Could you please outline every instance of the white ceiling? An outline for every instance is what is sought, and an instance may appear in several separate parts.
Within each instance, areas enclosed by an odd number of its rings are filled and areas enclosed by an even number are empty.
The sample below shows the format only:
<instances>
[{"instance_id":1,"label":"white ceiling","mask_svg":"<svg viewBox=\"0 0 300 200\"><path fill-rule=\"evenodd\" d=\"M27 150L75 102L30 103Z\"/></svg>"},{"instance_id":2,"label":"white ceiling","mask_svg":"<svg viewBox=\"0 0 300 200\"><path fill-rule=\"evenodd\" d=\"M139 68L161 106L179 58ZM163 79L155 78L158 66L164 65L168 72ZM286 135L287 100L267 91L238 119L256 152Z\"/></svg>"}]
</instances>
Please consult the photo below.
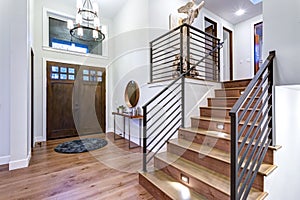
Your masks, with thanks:
<instances>
[{"instance_id":1,"label":"white ceiling","mask_svg":"<svg viewBox=\"0 0 300 200\"><path fill-rule=\"evenodd\" d=\"M256 16L260 14L262 14L262 3L257 3L259 4L254 5L249 1L251 0L205 0L205 8L216 14L227 21L233 24L236 24ZM240 16L236 16L234 13L239 9L243 9L246 11L244 15ZM201 0L196 0L197 4L201 2Z\"/></svg>"},{"instance_id":2,"label":"white ceiling","mask_svg":"<svg viewBox=\"0 0 300 200\"><path fill-rule=\"evenodd\" d=\"M118 11L121 10L122 6L129 0L98 0L99 4L100 12L100 16L107 18L113 18Z\"/></svg>"},{"instance_id":3,"label":"white ceiling","mask_svg":"<svg viewBox=\"0 0 300 200\"><path fill-rule=\"evenodd\" d=\"M205 8L216 14L232 24L236 24L240 22L244 21L260 14L262 14L262 3L258 3L257 5L253 5L250 1L251 0L205 0ZM113 18L115 15L122 7L128 0L98 0L100 9L100 14L102 17L109 18ZM245 9L246 13L245 14L241 16L236 16L234 13L239 9ZM196 0L196 3L199 3L203 0ZM187 2L190 0L184 0ZM161 0L164 1L166 0Z\"/></svg>"}]
</instances>

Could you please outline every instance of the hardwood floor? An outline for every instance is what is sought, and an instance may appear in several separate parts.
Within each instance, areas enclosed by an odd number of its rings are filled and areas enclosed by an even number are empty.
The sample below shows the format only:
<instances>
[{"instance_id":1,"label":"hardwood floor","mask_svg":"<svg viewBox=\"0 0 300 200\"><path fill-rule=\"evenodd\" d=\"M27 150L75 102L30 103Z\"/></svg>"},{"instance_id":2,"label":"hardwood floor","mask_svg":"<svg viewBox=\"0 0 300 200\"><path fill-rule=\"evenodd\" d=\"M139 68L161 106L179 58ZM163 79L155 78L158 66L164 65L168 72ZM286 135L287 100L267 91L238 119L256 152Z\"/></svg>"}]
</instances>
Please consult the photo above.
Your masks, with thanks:
<instances>
[{"instance_id":1,"label":"hardwood floor","mask_svg":"<svg viewBox=\"0 0 300 200\"><path fill-rule=\"evenodd\" d=\"M33 150L30 165L28 168L12 171L8 171L8 165L0 166L0 199L81 199L111 199L109 200L120 199L154 199L138 182L138 172L141 168L142 150L139 148L128 150L128 140L117 140L114 142L112 133L98 135L84 136L82 137L98 137L107 139L108 145L98 150L85 153L75 154L62 154L54 152L55 146L65 141L68 141L79 138L69 138L44 142L41 146L36 146Z\"/></svg>"}]
</instances>

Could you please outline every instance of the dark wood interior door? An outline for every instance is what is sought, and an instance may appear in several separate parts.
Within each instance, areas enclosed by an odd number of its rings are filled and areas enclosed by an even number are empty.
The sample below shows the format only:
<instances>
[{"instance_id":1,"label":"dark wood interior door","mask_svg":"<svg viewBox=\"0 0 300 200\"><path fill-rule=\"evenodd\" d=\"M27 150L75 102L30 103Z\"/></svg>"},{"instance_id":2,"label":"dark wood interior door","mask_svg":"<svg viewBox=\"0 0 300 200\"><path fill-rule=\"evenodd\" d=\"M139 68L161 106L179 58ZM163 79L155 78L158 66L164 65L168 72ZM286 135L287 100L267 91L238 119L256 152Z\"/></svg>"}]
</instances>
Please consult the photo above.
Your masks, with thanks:
<instances>
[{"instance_id":1,"label":"dark wood interior door","mask_svg":"<svg viewBox=\"0 0 300 200\"><path fill-rule=\"evenodd\" d=\"M105 99L105 69L101 68L81 66L54 62L47 62L47 139L54 139L96 133L101 133L105 131L105 106L106 108Z\"/></svg>"}]
</instances>

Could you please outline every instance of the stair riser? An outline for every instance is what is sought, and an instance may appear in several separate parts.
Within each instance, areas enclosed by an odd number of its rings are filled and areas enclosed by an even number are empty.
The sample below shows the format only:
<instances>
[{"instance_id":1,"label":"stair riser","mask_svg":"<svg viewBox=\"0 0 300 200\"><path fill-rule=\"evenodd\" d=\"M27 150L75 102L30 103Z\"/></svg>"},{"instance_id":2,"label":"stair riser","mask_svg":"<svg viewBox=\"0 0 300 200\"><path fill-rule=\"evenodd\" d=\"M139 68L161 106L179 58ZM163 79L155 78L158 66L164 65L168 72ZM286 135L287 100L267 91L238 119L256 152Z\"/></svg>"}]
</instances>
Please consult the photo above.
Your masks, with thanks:
<instances>
[{"instance_id":1,"label":"stair riser","mask_svg":"<svg viewBox=\"0 0 300 200\"><path fill-rule=\"evenodd\" d=\"M223 83L223 87L226 88L242 87L247 87L250 82L250 80L241 80L243 81L239 81L227 82Z\"/></svg>"},{"instance_id":2,"label":"stair riser","mask_svg":"<svg viewBox=\"0 0 300 200\"><path fill-rule=\"evenodd\" d=\"M215 96L218 97L239 97L241 96L241 92L245 91L243 90L245 89L234 89L230 90L215 90Z\"/></svg>"},{"instance_id":3,"label":"stair riser","mask_svg":"<svg viewBox=\"0 0 300 200\"><path fill-rule=\"evenodd\" d=\"M208 98L208 106L213 107L233 107L237 100L238 99L229 99L223 100L211 98ZM253 107L257 101L257 100L256 98L250 107L250 108L254 108ZM249 98L244 105L243 108L246 107L246 106L249 101ZM261 106L261 102L258 106L259 109Z\"/></svg>"},{"instance_id":4,"label":"stair riser","mask_svg":"<svg viewBox=\"0 0 300 200\"><path fill-rule=\"evenodd\" d=\"M197 152L182 148L182 147L169 143L168 146L168 152L175 154L193 162L208 168L211 170L215 171L226 176L230 176L230 163L225 162L214 158L207 155L209 152L200 150ZM254 182L253 187L259 190L263 191L263 179L264 179L263 175L259 174L257 174L257 176ZM154 162L157 169L157 167L161 167L163 168L167 166L159 164L158 164ZM172 176L174 175L169 174Z\"/></svg>"},{"instance_id":5,"label":"stair riser","mask_svg":"<svg viewBox=\"0 0 300 200\"><path fill-rule=\"evenodd\" d=\"M200 115L202 116L209 117L213 117L226 119L230 119L229 113L230 109L216 109L204 107L200 108ZM247 110L245 115L246 119L250 114L252 110ZM256 114L260 111L254 111L254 112L253 116L256 116ZM239 113L241 114L243 111L242 109ZM253 121L253 117L252 118Z\"/></svg>"},{"instance_id":6,"label":"stair riser","mask_svg":"<svg viewBox=\"0 0 300 200\"><path fill-rule=\"evenodd\" d=\"M139 184L145 188L155 199L161 199L168 200L172 200L172 198L171 198L163 192L156 186L149 181L148 180L147 178L140 174L139 175Z\"/></svg>"},{"instance_id":7,"label":"stair riser","mask_svg":"<svg viewBox=\"0 0 300 200\"><path fill-rule=\"evenodd\" d=\"M215 96L218 97L240 97L245 90L244 88L242 89L233 89L227 90L221 89L223 90L215 90ZM259 95L261 94L261 90L258 94ZM252 93L254 93L253 91Z\"/></svg>"},{"instance_id":8,"label":"stair riser","mask_svg":"<svg viewBox=\"0 0 300 200\"><path fill-rule=\"evenodd\" d=\"M205 145L219 149L226 152L230 152L231 144L229 140L220 138L217 138L201 134L198 134L186 131L180 129L179 132L179 138L183 139L196 143ZM274 150L270 149L268 149L266 155L264 159L264 163L271 164L275 163L274 162ZM248 145L246 144L243 151L242 152L243 154ZM252 146L249 151L251 152L253 148Z\"/></svg>"},{"instance_id":9,"label":"stair riser","mask_svg":"<svg viewBox=\"0 0 300 200\"><path fill-rule=\"evenodd\" d=\"M231 124L228 122L223 123L214 121L210 121L199 119L192 118L191 120L191 124L192 128L198 128L213 131L219 131L224 132L229 134L231 131ZM246 129L243 135L247 132L250 126L251 125L247 125ZM219 126L223 126L223 129L218 129L217 127ZM240 130L243 125L239 125L239 130ZM252 134L252 132L250 135L251 138ZM260 131L259 132L257 135L259 135Z\"/></svg>"},{"instance_id":10,"label":"stair riser","mask_svg":"<svg viewBox=\"0 0 300 200\"><path fill-rule=\"evenodd\" d=\"M229 196L213 187L208 185L185 173L174 167L159 159L155 158L155 166L162 170L162 171L170 176L171 176L179 182L180 182L191 188L195 191L207 197L207 199L211 200L220 199L227 199L229 200ZM189 177L189 182L188 184L181 181L181 174L185 175L185 176Z\"/></svg>"}]
</instances>

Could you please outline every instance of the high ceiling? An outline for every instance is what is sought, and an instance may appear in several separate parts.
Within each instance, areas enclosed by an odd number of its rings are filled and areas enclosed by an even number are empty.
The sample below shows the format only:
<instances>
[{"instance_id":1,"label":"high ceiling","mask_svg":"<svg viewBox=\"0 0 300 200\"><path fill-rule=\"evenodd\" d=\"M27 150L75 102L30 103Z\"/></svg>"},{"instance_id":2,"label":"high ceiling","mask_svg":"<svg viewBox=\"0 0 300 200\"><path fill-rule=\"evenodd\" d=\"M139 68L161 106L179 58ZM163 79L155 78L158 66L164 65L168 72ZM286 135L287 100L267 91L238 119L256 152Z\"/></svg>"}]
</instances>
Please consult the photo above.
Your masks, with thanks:
<instances>
[{"instance_id":1,"label":"high ceiling","mask_svg":"<svg viewBox=\"0 0 300 200\"><path fill-rule=\"evenodd\" d=\"M216 14L232 24L236 24L240 22L244 21L260 14L262 14L262 3L257 3L259 4L254 5L249 1L251 0L205 0L205 8ZM115 16L115 15L122 7L128 0L97 0L99 1L101 16L108 18L111 18ZM239 9L243 9L247 12L245 14L241 16L236 16L234 13ZM203 0L196 0L196 3L199 3ZM187 2L190 0L184 0ZM165 1L167 0L163 0L161 1Z\"/></svg>"},{"instance_id":2,"label":"high ceiling","mask_svg":"<svg viewBox=\"0 0 300 200\"><path fill-rule=\"evenodd\" d=\"M262 14L262 3L257 3L259 4L254 5L249 1L251 0L205 0L205 5L204 7L221 17L227 21L233 24L236 24L256 16L260 14ZM244 9L246 11L244 15L240 16L235 16L235 12L240 9ZM197 3L201 2L201 0L196 0Z\"/></svg>"}]
</instances>

